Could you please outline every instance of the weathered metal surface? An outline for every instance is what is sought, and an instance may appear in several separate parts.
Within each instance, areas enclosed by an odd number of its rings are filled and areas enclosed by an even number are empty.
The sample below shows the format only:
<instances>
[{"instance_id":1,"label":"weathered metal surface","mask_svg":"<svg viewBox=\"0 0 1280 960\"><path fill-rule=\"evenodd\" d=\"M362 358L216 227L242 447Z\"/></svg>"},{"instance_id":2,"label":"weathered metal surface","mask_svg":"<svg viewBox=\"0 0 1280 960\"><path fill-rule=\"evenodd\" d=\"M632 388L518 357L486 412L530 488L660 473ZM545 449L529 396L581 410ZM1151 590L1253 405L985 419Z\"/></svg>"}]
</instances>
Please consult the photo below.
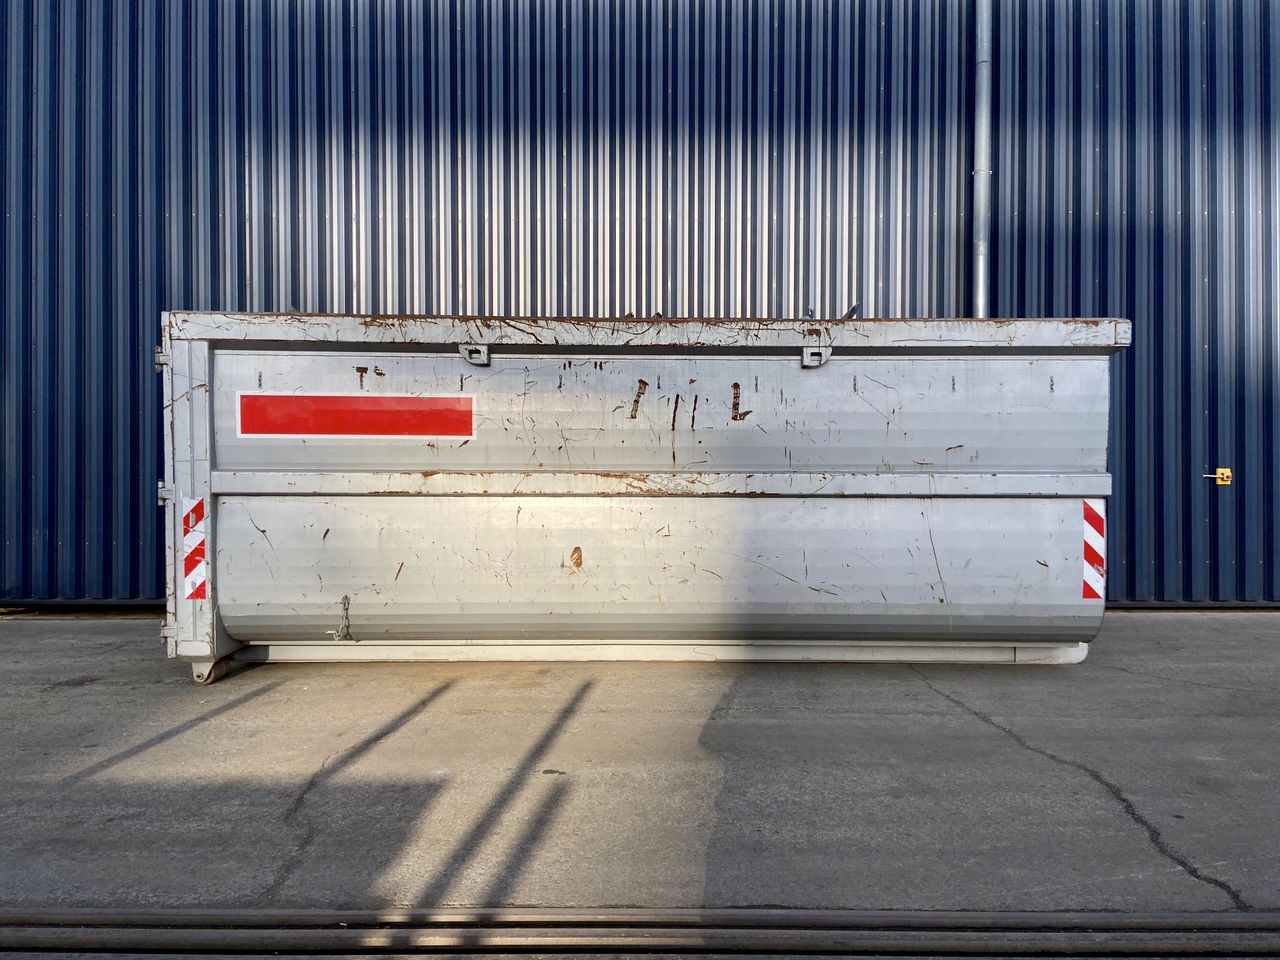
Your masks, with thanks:
<instances>
[{"instance_id":1,"label":"weathered metal surface","mask_svg":"<svg viewBox=\"0 0 1280 960\"><path fill-rule=\"evenodd\" d=\"M449 316L276 313L244 314L181 311L170 314L162 329L166 338L285 342L441 345L480 343L491 345L601 347L629 350L643 347L796 348L812 344L859 351L938 347L961 352L984 349L1052 348L1056 354L1092 349L1107 350L1130 343L1131 322L1123 318L1007 318L984 320L961 318L876 318L841 320L734 318L648 318L537 316Z\"/></svg>"},{"instance_id":2,"label":"weathered metal surface","mask_svg":"<svg viewBox=\"0 0 1280 960\"><path fill-rule=\"evenodd\" d=\"M174 498L171 579L176 628L170 654L209 661L235 644L300 644L322 657L361 643L425 645L422 656L569 656L745 656L762 643L772 656L855 658L859 642L878 660L902 642L901 656L939 659L946 644L980 644L989 659L1018 659L1018 645L1056 642L1063 650L1025 656L1072 661L1101 624L1101 562L1092 597L1080 571L1089 564L1081 513L1111 489L1106 456L1109 356L1130 341L1123 320L856 321L811 325L789 321L587 322L558 319L194 315L166 317ZM481 366L460 345L475 343L480 330L490 348ZM802 348L817 339L831 354L809 365ZM208 594L190 572L210 558ZM193 521L208 517L208 543Z\"/></svg>"},{"instance_id":3,"label":"weathered metal surface","mask_svg":"<svg viewBox=\"0 0 1280 960\"><path fill-rule=\"evenodd\" d=\"M1093 638L1101 622L1102 604L1080 599L1080 501L1076 498L736 498L622 496L592 498L523 496L502 497L222 497L218 506L219 545L216 556L218 611L230 635L240 640L331 642L347 595L352 640L446 642L455 644L611 642L715 645L765 639L781 643L922 640L1082 642Z\"/></svg>"},{"instance_id":4,"label":"weathered metal surface","mask_svg":"<svg viewBox=\"0 0 1280 960\"><path fill-rule=\"evenodd\" d=\"M214 454L219 469L523 470L674 471L981 472L1027 470L1042 473L1106 473L1107 362L1066 357L932 358L837 356L820 369L803 370L798 357L589 355L495 356L490 366L477 371L449 355L221 351L213 376ZM345 437L239 435L237 403L278 393L379 397L421 394L466 397L474 406L472 436L465 438L380 437L366 442Z\"/></svg>"},{"instance_id":5,"label":"weathered metal surface","mask_svg":"<svg viewBox=\"0 0 1280 960\"><path fill-rule=\"evenodd\" d=\"M636 494L659 496L787 496L828 497L851 496L908 497L993 495L1014 497L1043 496L1105 497L1111 493L1111 476L1104 473L1069 474L968 472L964 473L915 472L779 473L601 471L577 468L571 472L536 470L484 471L457 470L324 472L296 471L212 471L209 488L216 495L292 495L301 494L391 496L427 495L444 496L570 495L597 496Z\"/></svg>"}]
</instances>

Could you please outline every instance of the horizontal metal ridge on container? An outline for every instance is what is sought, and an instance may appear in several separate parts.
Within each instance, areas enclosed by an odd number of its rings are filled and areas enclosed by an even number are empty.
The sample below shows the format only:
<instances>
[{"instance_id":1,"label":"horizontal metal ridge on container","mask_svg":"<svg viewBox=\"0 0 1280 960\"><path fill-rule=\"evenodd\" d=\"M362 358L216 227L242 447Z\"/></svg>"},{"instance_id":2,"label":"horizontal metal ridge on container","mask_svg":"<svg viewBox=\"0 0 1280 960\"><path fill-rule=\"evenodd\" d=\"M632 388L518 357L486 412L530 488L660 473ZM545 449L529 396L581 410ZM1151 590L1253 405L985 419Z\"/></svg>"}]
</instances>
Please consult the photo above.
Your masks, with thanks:
<instances>
[{"instance_id":1,"label":"horizontal metal ridge on container","mask_svg":"<svg viewBox=\"0 0 1280 960\"><path fill-rule=\"evenodd\" d=\"M1017 318L869 318L830 320L800 320L748 318L621 318L400 315L234 314L178 311L171 313L162 331L170 339L195 339L296 342L336 342L441 344L476 343L499 345L615 346L630 350L639 347L714 347L763 348L811 344L855 351L925 348L1052 348L1056 351L1125 346L1131 342L1131 322L1112 318L1021 319Z\"/></svg>"}]
</instances>

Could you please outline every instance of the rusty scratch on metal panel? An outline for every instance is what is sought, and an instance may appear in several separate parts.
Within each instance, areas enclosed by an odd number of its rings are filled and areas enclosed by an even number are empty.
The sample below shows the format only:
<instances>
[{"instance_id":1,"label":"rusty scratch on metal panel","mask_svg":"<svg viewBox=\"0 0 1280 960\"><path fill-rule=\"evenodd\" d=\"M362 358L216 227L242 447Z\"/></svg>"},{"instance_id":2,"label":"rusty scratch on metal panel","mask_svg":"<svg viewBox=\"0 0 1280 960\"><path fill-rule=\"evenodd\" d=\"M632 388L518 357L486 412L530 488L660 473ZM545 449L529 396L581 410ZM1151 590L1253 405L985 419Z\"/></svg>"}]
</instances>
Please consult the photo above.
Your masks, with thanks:
<instances>
[{"instance_id":1,"label":"rusty scratch on metal panel","mask_svg":"<svg viewBox=\"0 0 1280 960\"><path fill-rule=\"evenodd\" d=\"M629 415L629 419L633 420L637 419L639 406L641 399L644 395L649 385L647 381L642 378L638 380L638 384Z\"/></svg>"}]
</instances>

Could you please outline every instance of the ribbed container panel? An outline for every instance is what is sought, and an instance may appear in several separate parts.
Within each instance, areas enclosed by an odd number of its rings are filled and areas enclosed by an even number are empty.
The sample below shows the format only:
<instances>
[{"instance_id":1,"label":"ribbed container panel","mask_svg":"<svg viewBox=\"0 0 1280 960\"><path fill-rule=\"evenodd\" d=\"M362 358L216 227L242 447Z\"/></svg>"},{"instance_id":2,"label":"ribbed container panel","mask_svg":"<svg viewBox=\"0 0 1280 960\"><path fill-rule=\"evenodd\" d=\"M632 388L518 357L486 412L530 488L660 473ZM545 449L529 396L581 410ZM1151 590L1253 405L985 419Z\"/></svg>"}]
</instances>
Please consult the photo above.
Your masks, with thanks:
<instances>
[{"instance_id":1,"label":"ribbed container panel","mask_svg":"<svg viewBox=\"0 0 1280 960\"><path fill-rule=\"evenodd\" d=\"M12 0L0 6L4 61L0 382L0 598L11 601L147 599L162 594L160 531L155 500L162 412L151 355L163 309L611 315L839 316L857 302L863 316L953 316L968 313L974 12L971 1L499 0L314 0ZM1113 599L1276 600L1277 235L1280 231L1280 73L1269 61L1280 44L1280 10L1266 0L996 1L994 310L1008 316L1120 315L1134 319L1136 345L1118 361L1111 532ZM1236 469L1231 489L1199 478L1218 464Z\"/></svg>"}]
</instances>

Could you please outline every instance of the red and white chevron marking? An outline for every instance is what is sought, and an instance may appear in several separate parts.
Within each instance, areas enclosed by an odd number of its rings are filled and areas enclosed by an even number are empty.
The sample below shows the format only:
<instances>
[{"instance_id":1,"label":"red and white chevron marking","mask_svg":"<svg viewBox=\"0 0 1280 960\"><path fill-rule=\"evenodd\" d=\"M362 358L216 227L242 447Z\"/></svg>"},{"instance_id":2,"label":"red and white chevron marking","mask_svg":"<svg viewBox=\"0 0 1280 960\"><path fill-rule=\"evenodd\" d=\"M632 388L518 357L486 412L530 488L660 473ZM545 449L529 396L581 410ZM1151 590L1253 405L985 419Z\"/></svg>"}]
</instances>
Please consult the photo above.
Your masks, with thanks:
<instances>
[{"instance_id":1,"label":"red and white chevron marking","mask_svg":"<svg viewBox=\"0 0 1280 960\"><path fill-rule=\"evenodd\" d=\"M187 600L202 600L207 598L206 536L205 529L205 499L183 499L183 548L184 594Z\"/></svg>"},{"instance_id":2,"label":"red and white chevron marking","mask_svg":"<svg viewBox=\"0 0 1280 960\"><path fill-rule=\"evenodd\" d=\"M1105 501L1098 499L1087 499L1082 501L1083 505L1083 598L1087 600L1104 600L1106 591L1106 575Z\"/></svg>"}]
</instances>

